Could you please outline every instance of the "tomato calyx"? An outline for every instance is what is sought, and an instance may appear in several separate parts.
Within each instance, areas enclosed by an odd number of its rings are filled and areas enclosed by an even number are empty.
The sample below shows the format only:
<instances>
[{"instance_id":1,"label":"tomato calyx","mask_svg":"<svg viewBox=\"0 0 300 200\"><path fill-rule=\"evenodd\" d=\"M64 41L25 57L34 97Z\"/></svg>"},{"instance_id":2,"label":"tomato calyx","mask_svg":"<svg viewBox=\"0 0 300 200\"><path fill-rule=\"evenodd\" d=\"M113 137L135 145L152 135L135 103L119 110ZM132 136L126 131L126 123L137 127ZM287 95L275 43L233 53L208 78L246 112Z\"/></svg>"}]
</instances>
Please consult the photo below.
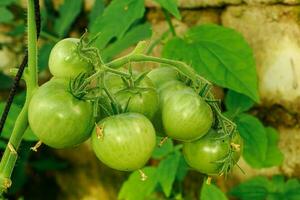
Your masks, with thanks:
<instances>
[{"instance_id":1,"label":"tomato calyx","mask_svg":"<svg viewBox=\"0 0 300 200\"><path fill-rule=\"evenodd\" d=\"M219 160L218 160L214 162L218 164L222 164L222 165L221 169L220 167L219 176L225 175L225 178L227 178L228 174L230 174L234 166L237 165L238 168L244 173L244 172L241 167L237 164L238 158L236 158L236 153L241 153L242 144L239 144L237 143L242 141L235 141L237 137L240 137L238 132L236 131L231 135L225 135L223 130L222 130L218 132L224 135L223 136L223 137L216 138L216 140L221 140L225 141L228 140L229 149L227 155L223 158Z\"/></svg>"}]
</instances>

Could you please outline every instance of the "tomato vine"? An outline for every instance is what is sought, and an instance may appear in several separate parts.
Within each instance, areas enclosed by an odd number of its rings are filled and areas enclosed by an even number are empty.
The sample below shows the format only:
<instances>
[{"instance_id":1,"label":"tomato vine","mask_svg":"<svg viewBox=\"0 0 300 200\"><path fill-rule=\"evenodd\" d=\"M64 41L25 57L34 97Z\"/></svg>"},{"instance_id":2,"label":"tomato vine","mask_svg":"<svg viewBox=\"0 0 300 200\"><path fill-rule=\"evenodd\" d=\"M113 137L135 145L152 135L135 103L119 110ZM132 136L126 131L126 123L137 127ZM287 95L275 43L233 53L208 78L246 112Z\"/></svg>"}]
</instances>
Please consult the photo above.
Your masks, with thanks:
<instances>
[{"instance_id":1,"label":"tomato vine","mask_svg":"<svg viewBox=\"0 0 300 200\"><path fill-rule=\"evenodd\" d=\"M82 100L92 101L94 106L93 114L95 118L99 117L98 109L101 105L100 98L106 97L109 99L112 111L111 114L116 116L109 117L99 122L95 125L92 138L95 152L102 161L115 169L126 170L140 170L150 157L155 144L155 132L153 127L148 118L140 114L121 114L130 110L136 112L135 108L130 108L130 104L131 96L125 100L126 104L122 106L105 82L105 77L109 74L113 74L119 77L123 82L125 87L121 90L135 90L134 92L140 95L145 91L153 89L153 86L149 85L143 86L142 81L146 78L147 72L142 73L136 76L130 66L128 73L118 69L128 64L139 62L150 62L172 66L185 80L187 87L193 88L193 96L200 105L202 101L207 105L211 113L211 107L216 117L213 128L219 130L218 141L230 141L229 149L225 156L215 162L221 163L221 167L217 174L225 174L229 173L236 161L234 155L236 149L232 150L236 144L231 145L236 130L236 126L233 122L223 115L220 108L219 101L215 99L210 89L212 84L208 80L197 74L193 68L183 62L170 59L150 56L145 54L147 47L146 41L139 42L134 50L129 54L106 63L102 59L98 49L91 45L99 35L97 35L88 42L85 33L80 40L68 40L74 42L70 45L76 47L75 51L80 58L79 61L86 61L82 64L93 64L93 71L78 70L72 74L69 84L69 89L74 98ZM47 87L45 86L38 87L37 56L37 28L35 16L35 8L34 0L28 0L28 68L26 68L23 77L26 83L27 89L26 101L23 108L17 119L12 133L0 163L0 193L3 193L11 184L10 178L18 156L17 152L24 133L28 125L28 110L31 108L30 103L37 90ZM138 119L147 126L148 135L143 136L139 131L146 127L139 127L131 132L125 132L122 137L126 138L133 133L137 140L142 140L148 136L151 143L147 145L140 145L143 151L148 152L140 159L139 163L126 163L122 161L122 167L114 160L108 159L99 146L102 133L106 125L112 123L111 127L114 127L114 119L122 118L124 125L130 127L135 125L130 118ZM79 144L89 137L91 126L86 128L86 136L75 141L70 138L66 146L59 144L50 142L43 140L47 145L58 148L67 147ZM114 140L115 134L108 132L108 137L111 134L111 141L115 142L116 148L119 144ZM56 71L49 66L54 77L59 76L60 71ZM116 153L115 157L123 157L122 149ZM212 122L210 122L201 136L208 132L206 129L210 129ZM199 137L190 138L189 142L201 138ZM127 145L128 140L124 139L123 145ZM130 153L134 153L135 149L129 148ZM108 142L100 145L108 145L113 143ZM42 143L38 142L36 148ZM156 111L151 111L152 116ZM109 157L111 152L106 152ZM54 79L47 83L54 82ZM213 121L212 113L210 117Z\"/></svg>"}]
</instances>

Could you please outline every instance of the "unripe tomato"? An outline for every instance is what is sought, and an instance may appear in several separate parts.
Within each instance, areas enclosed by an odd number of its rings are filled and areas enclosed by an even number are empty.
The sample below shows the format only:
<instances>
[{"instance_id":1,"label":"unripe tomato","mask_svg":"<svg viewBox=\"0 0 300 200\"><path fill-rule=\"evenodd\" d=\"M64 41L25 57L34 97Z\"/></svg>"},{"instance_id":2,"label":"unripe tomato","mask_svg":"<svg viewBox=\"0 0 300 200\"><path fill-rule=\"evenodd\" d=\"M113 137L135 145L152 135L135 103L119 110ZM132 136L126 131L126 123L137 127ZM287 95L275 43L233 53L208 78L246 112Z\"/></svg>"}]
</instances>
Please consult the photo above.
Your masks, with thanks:
<instances>
[{"instance_id":1,"label":"unripe tomato","mask_svg":"<svg viewBox=\"0 0 300 200\"><path fill-rule=\"evenodd\" d=\"M94 130L92 134L92 146L95 153L99 160L110 167L117 170L126 171L131 171L139 169L143 167L150 158L155 146L156 142L156 138L154 129L150 121L144 116L138 113L124 113L122 114L113 116L106 118L98 123ZM100 130L101 129L100 133L96 130Z\"/></svg>"},{"instance_id":2,"label":"unripe tomato","mask_svg":"<svg viewBox=\"0 0 300 200\"><path fill-rule=\"evenodd\" d=\"M81 73L88 72L93 70L93 66L89 63L82 59L78 53L77 48L78 44L80 40L76 38L67 38L60 41L55 45L51 51L49 58L49 69L52 75L59 78L74 78Z\"/></svg>"},{"instance_id":3,"label":"unripe tomato","mask_svg":"<svg viewBox=\"0 0 300 200\"><path fill-rule=\"evenodd\" d=\"M213 113L211 107L198 95L194 91L185 90L179 91L172 94L172 98L168 98L164 103L162 109L162 120L164 129L166 134L170 137L177 140L182 141L192 141L198 139L206 134L211 127L213 120Z\"/></svg>"},{"instance_id":4,"label":"unripe tomato","mask_svg":"<svg viewBox=\"0 0 300 200\"><path fill-rule=\"evenodd\" d=\"M112 92L116 99L123 109L123 110L127 107L127 112L136 112L145 115L148 119L152 119L158 108L159 97L157 92L151 80L146 76L140 83L135 86L138 88L126 88L126 86L120 77L120 76L112 74L108 74L105 78L105 83L108 89Z\"/></svg>"},{"instance_id":5,"label":"unripe tomato","mask_svg":"<svg viewBox=\"0 0 300 200\"><path fill-rule=\"evenodd\" d=\"M159 98L157 93L155 89L154 88L151 88L147 89L130 89L117 92L115 96L117 101L121 106L123 110L127 107L127 111L129 112L133 112L140 113L144 115L149 119L151 120L156 112L158 108L159 102Z\"/></svg>"},{"instance_id":6,"label":"unripe tomato","mask_svg":"<svg viewBox=\"0 0 300 200\"><path fill-rule=\"evenodd\" d=\"M179 75L177 70L172 67L158 67L160 68L156 68L150 71L147 75L152 81L157 89L158 88L159 88L166 83L170 81L177 80L179 80Z\"/></svg>"},{"instance_id":7,"label":"unripe tomato","mask_svg":"<svg viewBox=\"0 0 300 200\"><path fill-rule=\"evenodd\" d=\"M183 154L185 159L190 166L196 170L202 173L210 175L219 175L223 164L216 162L224 159L228 154L231 147L229 138L225 139L218 139L221 135L216 132L216 131L211 129L208 134L207 134L202 138L193 142L188 142L183 144ZM240 151L234 151L233 155L234 165L238 160L243 148L243 144L241 138L237 132L235 137L234 137L232 142L236 142L235 144L240 145Z\"/></svg>"},{"instance_id":8,"label":"unripe tomato","mask_svg":"<svg viewBox=\"0 0 300 200\"><path fill-rule=\"evenodd\" d=\"M178 91L187 90L193 91L192 90L192 89L187 86L183 83L179 81L173 80L174 81L170 81L161 86L158 90L159 96L159 107L153 118L153 124L155 128L155 129L160 136L161 136L165 135L163 134L164 132L162 122L162 111L164 103L169 97L172 97L172 94Z\"/></svg>"},{"instance_id":9,"label":"unripe tomato","mask_svg":"<svg viewBox=\"0 0 300 200\"><path fill-rule=\"evenodd\" d=\"M63 148L75 146L85 141L90 135L94 124L93 111L92 103L86 101L80 100L74 97L68 90L68 81L54 78L43 85L35 92L30 102L28 112L29 124L33 132L42 142L51 147L56 148Z\"/></svg>"}]
</instances>

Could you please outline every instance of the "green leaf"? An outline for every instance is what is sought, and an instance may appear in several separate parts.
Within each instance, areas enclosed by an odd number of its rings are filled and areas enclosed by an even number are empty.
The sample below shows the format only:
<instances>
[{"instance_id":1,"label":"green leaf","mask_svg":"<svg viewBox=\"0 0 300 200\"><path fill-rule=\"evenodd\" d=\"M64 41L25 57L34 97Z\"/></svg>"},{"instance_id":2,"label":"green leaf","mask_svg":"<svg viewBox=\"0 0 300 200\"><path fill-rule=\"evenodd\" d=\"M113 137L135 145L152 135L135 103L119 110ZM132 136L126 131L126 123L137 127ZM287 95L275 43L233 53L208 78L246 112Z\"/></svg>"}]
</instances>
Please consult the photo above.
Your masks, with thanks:
<instances>
[{"instance_id":1,"label":"green leaf","mask_svg":"<svg viewBox=\"0 0 300 200\"><path fill-rule=\"evenodd\" d=\"M105 7L105 3L104 0L95 0L95 2L91 11L89 15L89 24L90 26L97 17L102 15Z\"/></svg>"},{"instance_id":2,"label":"green leaf","mask_svg":"<svg viewBox=\"0 0 300 200\"><path fill-rule=\"evenodd\" d=\"M15 2L17 0L1 0L0 2L0 6L7 6Z\"/></svg>"},{"instance_id":3,"label":"green leaf","mask_svg":"<svg viewBox=\"0 0 300 200\"><path fill-rule=\"evenodd\" d=\"M277 130L271 127L268 127L265 129L267 134L268 144L266 154L266 158L263 163L263 166L266 167L278 166L278 165L282 164L283 160L284 160L284 156L283 154L278 147L279 137Z\"/></svg>"},{"instance_id":4,"label":"green leaf","mask_svg":"<svg viewBox=\"0 0 300 200\"><path fill-rule=\"evenodd\" d=\"M223 192L216 186L213 184L209 184L204 183L202 186L201 192L200 195L200 200L227 200L227 198Z\"/></svg>"},{"instance_id":5,"label":"green leaf","mask_svg":"<svg viewBox=\"0 0 300 200\"><path fill-rule=\"evenodd\" d=\"M21 92L15 95L13 103L17 105L18 106L22 107L24 105L26 98L26 92L24 91Z\"/></svg>"},{"instance_id":6,"label":"green leaf","mask_svg":"<svg viewBox=\"0 0 300 200\"><path fill-rule=\"evenodd\" d=\"M6 148L7 142L6 142L2 140L0 140L0 149L4 149L3 150Z\"/></svg>"},{"instance_id":7,"label":"green leaf","mask_svg":"<svg viewBox=\"0 0 300 200\"><path fill-rule=\"evenodd\" d=\"M10 30L12 31L7 32L7 35L11 36L15 36L13 37L23 35L25 32L26 27L25 24L19 24L15 26L14 29Z\"/></svg>"},{"instance_id":8,"label":"green leaf","mask_svg":"<svg viewBox=\"0 0 300 200\"><path fill-rule=\"evenodd\" d=\"M149 195L153 192L158 182L158 178L159 174L157 174L157 169L153 167L146 167L142 170L147 176L148 178L144 181L141 180L140 172L136 171L132 173L127 181L123 183L123 184L119 193L118 198L118 199L123 200L143 200Z\"/></svg>"},{"instance_id":9,"label":"green leaf","mask_svg":"<svg viewBox=\"0 0 300 200\"><path fill-rule=\"evenodd\" d=\"M1 12L0 19L0 23L7 23L11 22L14 17L10 10L9 10L5 7L0 7L0 14Z\"/></svg>"},{"instance_id":10,"label":"green leaf","mask_svg":"<svg viewBox=\"0 0 300 200\"><path fill-rule=\"evenodd\" d=\"M296 179L289 179L284 186L283 191L287 200L296 200L300 199L300 184L298 180Z\"/></svg>"},{"instance_id":11,"label":"green leaf","mask_svg":"<svg viewBox=\"0 0 300 200\"><path fill-rule=\"evenodd\" d=\"M4 138L9 139L9 138L14 127L15 122L22 108L15 104L12 104L7 118L2 132L1 135ZM4 108L6 104L3 102L1 102L0 105L0 112L2 116L4 109Z\"/></svg>"},{"instance_id":12,"label":"green leaf","mask_svg":"<svg viewBox=\"0 0 300 200\"><path fill-rule=\"evenodd\" d=\"M13 84L13 80L8 76L0 72L0 90L11 88Z\"/></svg>"},{"instance_id":13,"label":"green leaf","mask_svg":"<svg viewBox=\"0 0 300 200\"><path fill-rule=\"evenodd\" d=\"M246 114L242 114L238 116L237 123L236 121L238 130L244 141L244 148L243 155L248 164L249 164L253 167L258 168L265 166L263 164L266 158L266 154L268 146L268 140L266 131L264 127L260 121L256 118L253 116Z\"/></svg>"},{"instance_id":14,"label":"green leaf","mask_svg":"<svg viewBox=\"0 0 300 200\"><path fill-rule=\"evenodd\" d=\"M39 50L39 57L38 62L39 70L40 72L48 68L48 62L50 53L54 45L55 44L49 43L45 43Z\"/></svg>"},{"instance_id":15,"label":"green leaf","mask_svg":"<svg viewBox=\"0 0 300 200\"><path fill-rule=\"evenodd\" d=\"M159 3L161 7L165 9L179 20L181 20L181 16L177 6L177 0L167 0L169 1L163 0L154 0Z\"/></svg>"},{"instance_id":16,"label":"green leaf","mask_svg":"<svg viewBox=\"0 0 300 200\"><path fill-rule=\"evenodd\" d=\"M285 183L284 176L280 175L275 175L277 176L273 176L271 181L264 177L258 176L260 177L255 177L232 188L229 194L242 200L253 200L251 199L260 200L298 200L300 196L300 185L298 180L294 179L289 179Z\"/></svg>"},{"instance_id":17,"label":"green leaf","mask_svg":"<svg viewBox=\"0 0 300 200\"><path fill-rule=\"evenodd\" d=\"M192 65L200 75L201 75L218 85L235 91L244 94L257 102L259 102L257 77L254 59L252 50L242 36L242 35L232 29L216 25L202 25L200 26L194 27L187 32L184 39L176 38L172 39L164 46L162 55L165 57L181 60Z\"/></svg>"},{"instance_id":18,"label":"green leaf","mask_svg":"<svg viewBox=\"0 0 300 200\"><path fill-rule=\"evenodd\" d=\"M229 193L229 194L242 200L266 200L267 196L268 196L268 192L270 185L270 184L269 180L265 177L256 177L240 184L240 185L233 187Z\"/></svg>"},{"instance_id":19,"label":"green leaf","mask_svg":"<svg viewBox=\"0 0 300 200\"><path fill-rule=\"evenodd\" d=\"M176 179L180 181L183 181L187 174L190 168L186 162L182 154L180 154L179 166L178 167L176 175Z\"/></svg>"},{"instance_id":20,"label":"green leaf","mask_svg":"<svg viewBox=\"0 0 300 200\"><path fill-rule=\"evenodd\" d=\"M75 0L77 1L71 0L64 0L64 3L60 6L59 11L59 17L56 21L55 19L54 28L54 29L58 36L61 37L65 36L68 32L71 26L74 22L76 18L79 14L81 10L82 6L82 0Z\"/></svg>"},{"instance_id":21,"label":"green leaf","mask_svg":"<svg viewBox=\"0 0 300 200\"><path fill-rule=\"evenodd\" d=\"M243 113L241 112L248 111L254 104L253 100L252 100L248 97L244 95L231 90L230 89L227 93L225 100L225 105L227 109L228 110L232 112Z\"/></svg>"},{"instance_id":22,"label":"green leaf","mask_svg":"<svg viewBox=\"0 0 300 200\"><path fill-rule=\"evenodd\" d=\"M171 154L161 161L158 167L157 172L159 174L158 178L159 182L162 187L164 193L168 198L170 195L172 190L172 186L174 182L176 177L176 173L178 169L180 160L180 153L177 151Z\"/></svg>"},{"instance_id":23,"label":"green leaf","mask_svg":"<svg viewBox=\"0 0 300 200\"><path fill-rule=\"evenodd\" d=\"M144 23L146 24L141 24L134 27L125 34L124 37L121 38L116 41L103 50L101 54L104 60L107 60L113 57L124 50L125 49L139 42L140 41L150 37L151 37L152 32L150 23Z\"/></svg>"},{"instance_id":24,"label":"green leaf","mask_svg":"<svg viewBox=\"0 0 300 200\"><path fill-rule=\"evenodd\" d=\"M15 124L15 122L18 116L21 111L21 107L18 105L14 103L11 106L9 113L7 118L2 132L1 137L8 139L9 139ZM38 139L32 132L30 128L27 128L24 134L24 135L23 139L27 141L37 141ZM2 102L0 104L0 114L1 112L1 115L4 110L5 104L6 103Z\"/></svg>"},{"instance_id":25,"label":"green leaf","mask_svg":"<svg viewBox=\"0 0 300 200\"><path fill-rule=\"evenodd\" d=\"M157 137L157 144L152 154L152 158L156 159L160 159L166 156L174 150L174 148L172 140L168 138L163 144L162 146L157 145L161 142L162 137Z\"/></svg>"},{"instance_id":26,"label":"green leaf","mask_svg":"<svg viewBox=\"0 0 300 200\"><path fill-rule=\"evenodd\" d=\"M113 0L107 7L104 11L103 14L97 17L90 27L90 32L94 35L100 32L101 33L94 45L98 47L101 51L113 38L120 39L127 31L132 24L139 18L143 17L145 9L143 0Z\"/></svg>"}]
</instances>

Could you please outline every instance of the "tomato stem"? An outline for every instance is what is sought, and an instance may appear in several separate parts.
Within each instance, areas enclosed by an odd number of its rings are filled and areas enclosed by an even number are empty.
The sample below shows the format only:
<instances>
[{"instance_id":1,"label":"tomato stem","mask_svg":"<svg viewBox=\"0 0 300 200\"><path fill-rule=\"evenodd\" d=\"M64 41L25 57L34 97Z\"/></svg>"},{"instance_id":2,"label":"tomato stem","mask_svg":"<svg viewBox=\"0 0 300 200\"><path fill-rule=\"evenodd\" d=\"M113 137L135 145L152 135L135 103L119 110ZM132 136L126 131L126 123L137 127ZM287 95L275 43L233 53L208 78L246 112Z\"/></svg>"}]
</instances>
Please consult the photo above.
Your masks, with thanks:
<instances>
[{"instance_id":1,"label":"tomato stem","mask_svg":"<svg viewBox=\"0 0 300 200\"><path fill-rule=\"evenodd\" d=\"M0 162L0 195L4 192L10 187L11 183L10 178L18 156L17 151L22 140L24 133L28 126L28 109L29 103L34 92L38 86L37 60L37 30L35 16L35 0L28 0L28 53L28 72L25 73L24 76L26 82L27 88L26 98L25 103L16 121L10 138Z\"/></svg>"}]
</instances>

